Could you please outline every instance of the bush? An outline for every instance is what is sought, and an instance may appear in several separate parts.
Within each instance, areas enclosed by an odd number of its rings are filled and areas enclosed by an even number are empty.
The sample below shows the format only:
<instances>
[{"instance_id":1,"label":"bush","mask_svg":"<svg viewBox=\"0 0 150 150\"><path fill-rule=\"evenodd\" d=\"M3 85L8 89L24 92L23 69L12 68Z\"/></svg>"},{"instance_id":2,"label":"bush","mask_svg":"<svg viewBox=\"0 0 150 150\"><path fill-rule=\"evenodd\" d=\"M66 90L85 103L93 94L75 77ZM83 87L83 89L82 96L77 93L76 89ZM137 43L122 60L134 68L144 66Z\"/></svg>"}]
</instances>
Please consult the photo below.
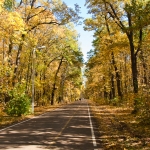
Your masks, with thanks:
<instances>
[{"instance_id":1,"label":"bush","mask_svg":"<svg viewBox=\"0 0 150 150\"><path fill-rule=\"evenodd\" d=\"M7 102L4 110L8 115L13 116L21 116L21 115L29 113L30 107L31 105L29 97L26 95L24 91L25 91L23 86L19 84L20 85L17 85L14 89L9 92L9 94L11 98L12 99L8 102Z\"/></svg>"},{"instance_id":2,"label":"bush","mask_svg":"<svg viewBox=\"0 0 150 150\"><path fill-rule=\"evenodd\" d=\"M8 115L13 116L22 116L20 115L25 114L29 113L29 111L31 104L30 106L30 101L28 97L26 95L22 95L24 96L21 96L16 99L16 98L9 101L6 105L4 110Z\"/></svg>"},{"instance_id":3,"label":"bush","mask_svg":"<svg viewBox=\"0 0 150 150\"><path fill-rule=\"evenodd\" d=\"M110 104L114 105L112 106L117 106L119 103L119 99L120 98L116 97L115 98L110 100Z\"/></svg>"}]
</instances>

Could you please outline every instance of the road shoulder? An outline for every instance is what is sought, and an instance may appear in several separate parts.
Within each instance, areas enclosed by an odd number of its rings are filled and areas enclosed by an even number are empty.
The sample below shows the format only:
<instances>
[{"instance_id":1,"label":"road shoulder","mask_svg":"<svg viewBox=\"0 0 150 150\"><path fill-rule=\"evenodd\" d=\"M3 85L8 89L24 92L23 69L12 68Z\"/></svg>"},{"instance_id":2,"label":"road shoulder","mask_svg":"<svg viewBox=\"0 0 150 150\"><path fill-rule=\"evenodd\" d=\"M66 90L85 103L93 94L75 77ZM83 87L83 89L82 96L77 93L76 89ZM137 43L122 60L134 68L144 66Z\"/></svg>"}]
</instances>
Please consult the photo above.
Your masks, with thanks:
<instances>
[{"instance_id":1,"label":"road shoulder","mask_svg":"<svg viewBox=\"0 0 150 150\"><path fill-rule=\"evenodd\" d=\"M96 121L94 121L97 125L97 135L100 142L103 148L103 149L108 150L117 149L121 150L128 149L134 149L149 150L150 146L150 133L149 128L138 125L137 121L133 115L131 113L132 110L129 108L118 107L106 105L99 105L94 102L90 101L89 102L90 107L94 120Z\"/></svg>"}]
</instances>

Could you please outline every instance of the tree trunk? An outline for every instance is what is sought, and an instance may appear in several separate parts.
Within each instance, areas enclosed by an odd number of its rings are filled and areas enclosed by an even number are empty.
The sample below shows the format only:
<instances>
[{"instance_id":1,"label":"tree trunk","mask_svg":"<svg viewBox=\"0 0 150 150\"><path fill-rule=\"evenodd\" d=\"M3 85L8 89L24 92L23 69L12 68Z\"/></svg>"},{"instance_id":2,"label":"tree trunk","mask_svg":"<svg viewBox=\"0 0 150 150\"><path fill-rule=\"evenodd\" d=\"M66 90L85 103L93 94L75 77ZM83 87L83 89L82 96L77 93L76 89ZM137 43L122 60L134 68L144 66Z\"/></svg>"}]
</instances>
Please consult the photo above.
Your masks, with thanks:
<instances>
[{"instance_id":1,"label":"tree trunk","mask_svg":"<svg viewBox=\"0 0 150 150\"><path fill-rule=\"evenodd\" d=\"M115 75L111 74L111 96L112 94L111 99L114 99L115 97L115 89L114 80L114 76Z\"/></svg>"},{"instance_id":2,"label":"tree trunk","mask_svg":"<svg viewBox=\"0 0 150 150\"><path fill-rule=\"evenodd\" d=\"M108 93L105 85L104 86L104 99L107 99L108 97ZM104 83L105 84L105 77L103 77Z\"/></svg>"},{"instance_id":3,"label":"tree trunk","mask_svg":"<svg viewBox=\"0 0 150 150\"><path fill-rule=\"evenodd\" d=\"M122 99L121 85L121 81L119 71L116 65L114 54L113 52L111 53L112 57L112 61L115 71L116 75L117 87L118 96Z\"/></svg>"},{"instance_id":4,"label":"tree trunk","mask_svg":"<svg viewBox=\"0 0 150 150\"><path fill-rule=\"evenodd\" d=\"M125 77L124 82L124 90L125 88L124 93L127 94L127 83L128 79L127 70L127 58L128 57L124 56L124 64L125 62L124 67L124 74L123 72L124 76L124 79Z\"/></svg>"},{"instance_id":5,"label":"tree trunk","mask_svg":"<svg viewBox=\"0 0 150 150\"><path fill-rule=\"evenodd\" d=\"M134 90L134 93L138 93L138 85L137 72L138 74L137 67L137 56L136 58L137 54L136 55L135 51L133 36L133 32L134 31L130 30L126 32L129 42L130 46L131 60L132 77L133 86ZM127 13L129 27L132 27L132 23L131 19L132 17L130 13Z\"/></svg>"},{"instance_id":6,"label":"tree trunk","mask_svg":"<svg viewBox=\"0 0 150 150\"><path fill-rule=\"evenodd\" d=\"M26 91L28 91L28 85L30 81L31 77L32 72L31 74L32 70L31 72L31 61L32 51L30 51L30 53L28 61L29 62L28 65L26 77Z\"/></svg>"},{"instance_id":7,"label":"tree trunk","mask_svg":"<svg viewBox=\"0 0 150 150\"><path fill-rule=\"evenodd\" d=\"M147 79L146 74L147 76L146 72L147 68L147 64L146 63L143 55L143 51L141 51L140 56L142 62L143 72L143 82L146 86L148 82Z\"/></svg>"},{"instance_id":8,"label":"tree trunk","mask_svg":"<svg viewBox=\"0 0 150 150\"><path fill-rule=\"evenodd\" d=\"M15 85L16 81L15 81L17 76L16 75L18 68L18 66L20 61L20 57L23 45L23 41L24 41L25 36L23 33L22 37L22 41L19 46L16 59L15 65L13 78L12 83L13 87Z\"/></svg>"},{"instance_id":9,"label":"tree trunk","mask_svg":"<svg viewBox=\"0 0 150 150\"><path fill-rule=\"evenodd\" d=\"M59 64L58 68L55 74L54 81L52 89L51 100L51 105L54 105L54 99L56 87L57 76L58 74L63 61L63 57L64 59L63 55L62 57Z\"/></svg>"},{"instance_id":10,"label":"tree trunk","mask_svg":"<svg viewBox=\"0 0 150 150\"><path fill-rule=\"evenodd\" d=\"M104 98L107 99L108 93L106 90L106 87L104 85Z\"/></svg>"},{"instance_id":11,"label":"tree trunk","mask_svg":"<svg viewBox=\"0 0 150 150\"><path fill-rule=\"evenodd\" d=\"M111 54L112 58L112 62L115 69L116 75L117 84L118 96L121 97L122 100L121 84L120 82L121 80L120 79L120 75L117 68L115 60L114 53L112 52ZM111 34L109 26L107 20L107 15L105 15L105 19L107 31L109 36L111 37ZM106 7L106 1L105 3L105 9ZM112 88L114 88L113 86Z\"/></svg>"},{"instance_id":12,"label":"tree trunk","mask_svg":"<svg viewBox=\"0 0 150 150\"><path fill-rule=\"evenodd\" d=\"M137 66L137 58L134 52L133 35L132 37L133 34L134 33L130 34L129 33L128 37L130 45L131 59L131 63L132 75L132 79L134 91L134 93L138 93L138 82L137 73L138 75Z\"/></svg>"},{"instance_id":13,"label":"tree trunk","mask_svg":"<svg viewBox=\"0 0 150 150\"><path fill-rule=\"evenodd\" d=\"M62 75L61 78L60 87L59 100L59 104L62 100L63 102L63 96L64 98L63 94L64 96L64 85L66 77L66 72L67 69L65 67L64 71L65 71Z\"/></svg>"}]
</instances>

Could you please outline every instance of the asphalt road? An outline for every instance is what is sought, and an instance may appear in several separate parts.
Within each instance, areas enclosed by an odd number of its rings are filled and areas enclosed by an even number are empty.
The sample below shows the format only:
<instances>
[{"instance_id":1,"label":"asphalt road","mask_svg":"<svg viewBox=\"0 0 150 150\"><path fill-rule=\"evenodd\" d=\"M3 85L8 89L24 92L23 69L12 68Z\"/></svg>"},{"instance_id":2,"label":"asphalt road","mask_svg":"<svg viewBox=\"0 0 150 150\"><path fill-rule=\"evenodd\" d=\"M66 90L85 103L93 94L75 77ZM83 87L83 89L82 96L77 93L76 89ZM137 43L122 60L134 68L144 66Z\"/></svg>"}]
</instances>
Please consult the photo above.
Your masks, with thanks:
<instances>
[{"instance_id":1,"label":"asphalt road","mask_svg":"<svg viewBox=\"0 0 150 150\"><path fill-rule=\"evenodd\" d=\"M50 112L48 112L40 116L35 117L31 119L9 127L4 129L0 130L0 149L5 150L9 149L12 150L100 150L100 143L96 137L97 137L97 130L90 113L89 107L86 100L81 100L83 101L76 101L75 103L67 105Z\"/></svg>"}]
</instances>

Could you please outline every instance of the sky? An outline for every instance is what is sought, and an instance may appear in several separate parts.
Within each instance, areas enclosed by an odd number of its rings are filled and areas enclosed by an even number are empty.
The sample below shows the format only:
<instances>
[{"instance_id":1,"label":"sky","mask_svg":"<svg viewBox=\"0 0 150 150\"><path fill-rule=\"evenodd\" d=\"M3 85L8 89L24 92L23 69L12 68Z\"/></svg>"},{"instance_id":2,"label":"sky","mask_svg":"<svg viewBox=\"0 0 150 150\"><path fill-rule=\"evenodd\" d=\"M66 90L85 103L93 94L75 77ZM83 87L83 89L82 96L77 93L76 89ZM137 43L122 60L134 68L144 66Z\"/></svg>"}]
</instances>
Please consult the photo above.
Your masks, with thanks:
<instances>
[{"instance_id":1,"label":"sky","mask_svg":"<svg viewBox=\"0 0 150 150\"><path fill-rule=\"evenodd\" d=\"M81 25L75 26L75 28L80 35L79 42L81 45L81 49L83 53L84 62L85 61L87 61L87 52L91 50L92 49L93 33L93 32L84 31L83 26L85 25L83 24ZM61 0L63 1L70 7L74 8L74 4L78 4L81 8L80 10L81 12L80 16L84 18L85 20L85 18L89 18L90 16L91 15L87 14L88 10L85 5L85 0Z\"/></svg>"}]
</instances>

